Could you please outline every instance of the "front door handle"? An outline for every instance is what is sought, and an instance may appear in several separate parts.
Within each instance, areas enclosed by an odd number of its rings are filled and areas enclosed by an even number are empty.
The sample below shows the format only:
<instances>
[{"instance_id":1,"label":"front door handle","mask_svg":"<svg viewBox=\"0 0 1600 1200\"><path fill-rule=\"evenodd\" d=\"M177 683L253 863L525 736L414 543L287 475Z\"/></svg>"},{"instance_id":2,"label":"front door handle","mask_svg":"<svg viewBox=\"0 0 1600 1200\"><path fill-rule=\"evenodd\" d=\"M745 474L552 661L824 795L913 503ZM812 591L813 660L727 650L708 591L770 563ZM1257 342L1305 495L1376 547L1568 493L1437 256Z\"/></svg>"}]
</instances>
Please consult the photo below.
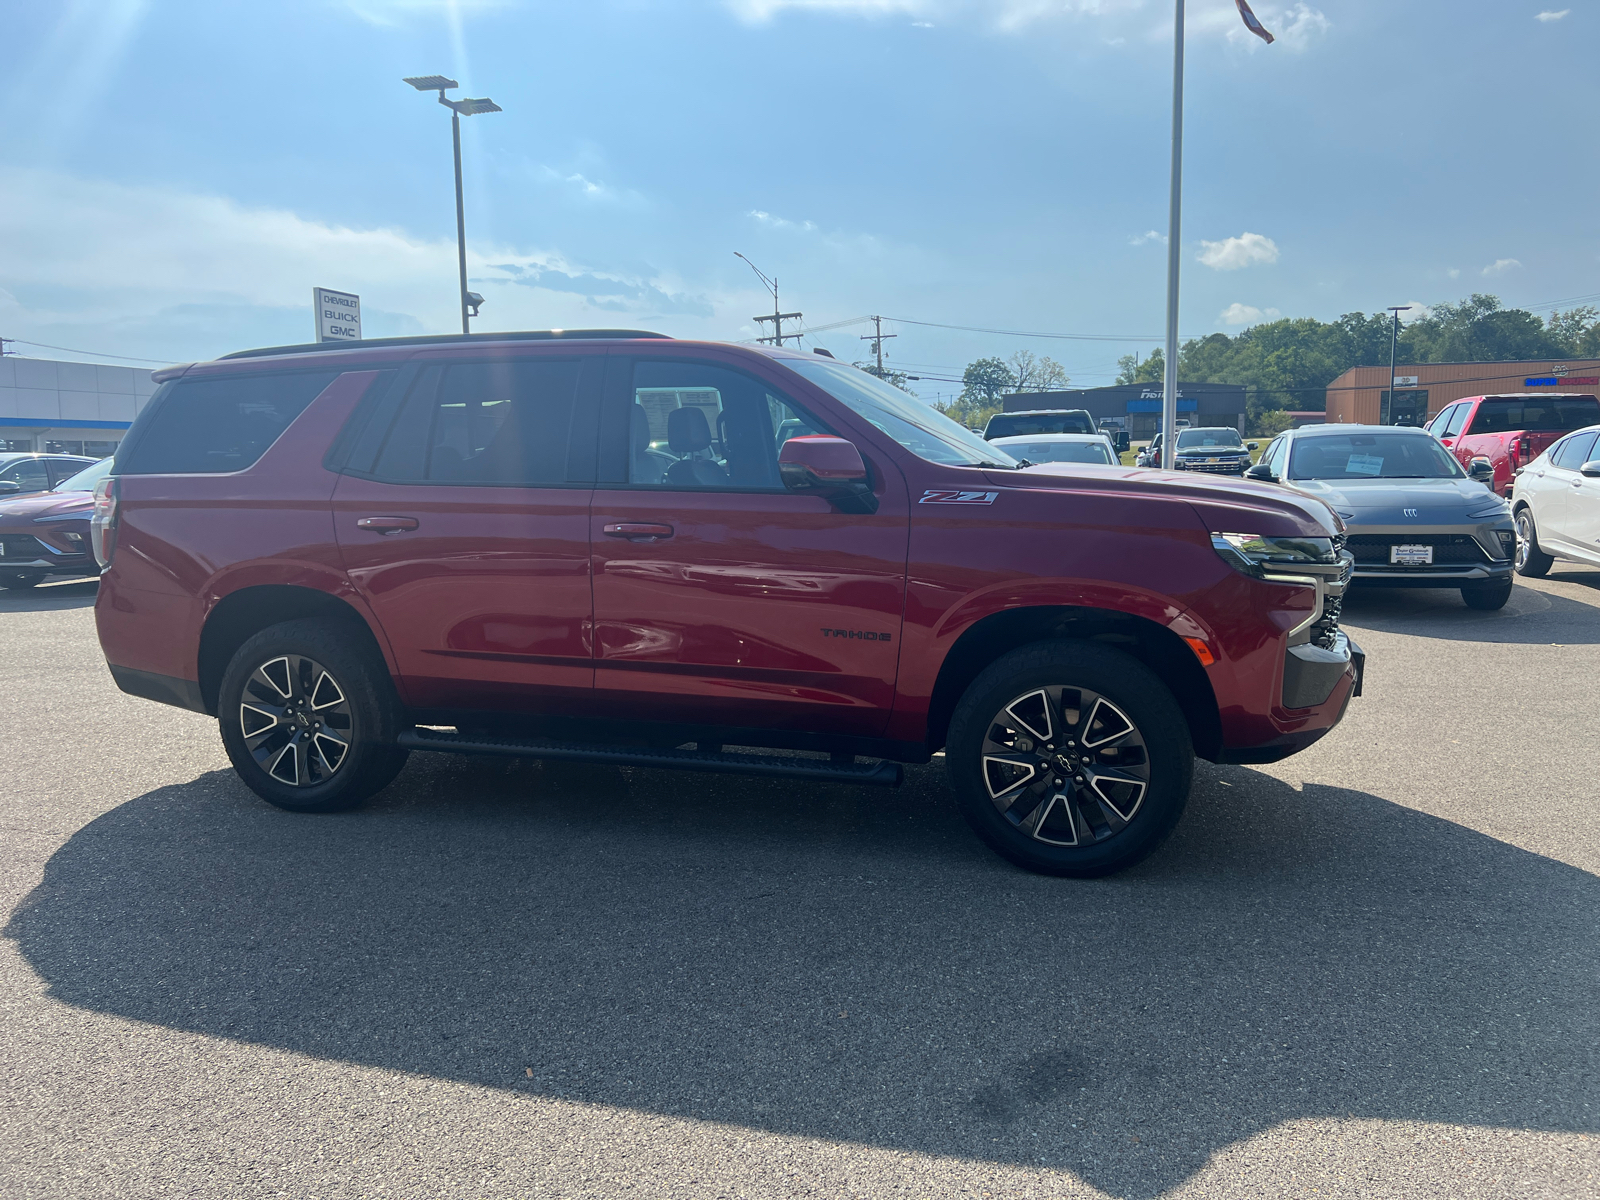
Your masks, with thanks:
<instances>
[{"instance_id":1,"label":"front door handle","mask_svg":"<svg viewBox=\"0 0 1600 1200\"><path fill-rule=\"evenodd\" d=\"M655 523L614 523L603 526L603 531L607 536L623 538L633 541L653 541L672 537L675 529L670 525Z\"/></svg>"},{"instance_id":2,"label":"front door handle","mask_svg":"<svg viewBox=\"0 0 1600 1200\"><path fill-rule=\"evenodd\" d=\"M419 522L416 518L401 516L372 516L359 519L356 523L359 529L386 535L415 530L419 527Z\"/></svg>"}]
</instances>

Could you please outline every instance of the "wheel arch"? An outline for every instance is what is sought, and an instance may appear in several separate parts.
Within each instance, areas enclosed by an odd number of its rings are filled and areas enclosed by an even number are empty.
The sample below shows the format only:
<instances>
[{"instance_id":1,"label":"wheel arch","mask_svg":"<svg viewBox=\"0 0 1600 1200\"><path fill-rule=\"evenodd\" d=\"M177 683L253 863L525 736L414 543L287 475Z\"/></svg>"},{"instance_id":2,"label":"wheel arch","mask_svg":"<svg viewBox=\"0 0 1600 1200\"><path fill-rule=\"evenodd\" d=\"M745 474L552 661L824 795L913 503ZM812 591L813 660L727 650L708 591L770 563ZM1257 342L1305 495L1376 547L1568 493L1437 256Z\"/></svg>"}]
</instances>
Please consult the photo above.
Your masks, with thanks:
<instances>
[{"instance_id":1,"label":"wheel arch","mask_svg":"<svg viewBox=\"0 0 1600 1200\"><path fill-rule=\"evenodd\" d=\"M309 618L327 620L347 629L350 635L363 641L391 673L384 650L364 615L347 600L318 589L302 586L266 584L244 587L221 598L208 613L201 634L198 653L198 681L207 714L215 715L222 677L231 658L245 641L263 629L286 621Z\"/></svg>"},{"instance_id":2,"label":"wheel arch","mask_svg":"<svg viewBox=\"0 0 1600 1200\"><path fill-rule=\"evenodd\" d=\"M1196 755L1214 760L1222 748L1220 715L1214 690L1194 652L1176 633L1149 619L1113 610L1072 606L1038 606L1007 609L982 618L962 633L943 660L931 695L928 720L929 749L943 747L954 710L971 682L995 659L1025 645L1048 640L1083 640L1121 649L1151 669L1169 687L1188 724Z\"/></svg>"}]
</instances>

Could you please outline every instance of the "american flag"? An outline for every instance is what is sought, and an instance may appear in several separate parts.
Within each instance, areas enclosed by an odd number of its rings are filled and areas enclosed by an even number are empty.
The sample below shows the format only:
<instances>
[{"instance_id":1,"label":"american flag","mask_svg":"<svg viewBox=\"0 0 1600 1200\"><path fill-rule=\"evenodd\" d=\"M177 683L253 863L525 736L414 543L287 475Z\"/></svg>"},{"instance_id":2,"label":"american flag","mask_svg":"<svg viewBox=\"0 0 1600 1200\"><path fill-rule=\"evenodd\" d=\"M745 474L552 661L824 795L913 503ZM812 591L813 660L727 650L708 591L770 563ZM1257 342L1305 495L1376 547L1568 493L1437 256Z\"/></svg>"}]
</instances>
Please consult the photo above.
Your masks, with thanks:
<instances>
[{"instance_id":1,"label":"american flag","mask_svg":"<svg viewBox=\"0 0 1600 1200\"><path fill-rule=\"evenodd\" d=\"M1236 0L1237 7L1245 24L1248 29L1269 44L1275 41L1274 35L1265 28L1253 12L1247 0Z\"/></svg>"}]
</instances>

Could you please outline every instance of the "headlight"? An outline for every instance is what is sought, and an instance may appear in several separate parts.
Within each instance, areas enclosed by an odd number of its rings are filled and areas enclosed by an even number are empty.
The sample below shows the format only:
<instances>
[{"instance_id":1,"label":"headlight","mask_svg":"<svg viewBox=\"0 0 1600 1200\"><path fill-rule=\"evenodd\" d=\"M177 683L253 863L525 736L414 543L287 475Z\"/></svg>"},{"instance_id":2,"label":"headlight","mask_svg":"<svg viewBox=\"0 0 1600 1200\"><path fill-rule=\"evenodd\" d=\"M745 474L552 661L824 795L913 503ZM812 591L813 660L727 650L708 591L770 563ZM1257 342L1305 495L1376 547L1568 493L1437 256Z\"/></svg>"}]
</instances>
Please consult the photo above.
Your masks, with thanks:
<instances>
[{"instance_id":1,"label":"headlight","mask_svg":"<svg viewBox=\"0 0 1600 1200\"><path fill-rule=\"evenodd\" d=\"M1237 533L1212 533L1212 539L1215 550L1238 571L1264 579L1269 572L1288 573L1314 565L1325 567L1339 563L1331 538L1305 537L1282 537Z\"/></svg>"},{"instance_id":2,"label":"headlight","mask_svg":"<svg viewBox=\"0 0 1600 1200\"><path fill-rule=\"evenodd\" d=\"M1502 502L1495 504L1467 514L1467 520L1483 520L1509 516L1509 507Z\"/></svg>"}]
</instances>

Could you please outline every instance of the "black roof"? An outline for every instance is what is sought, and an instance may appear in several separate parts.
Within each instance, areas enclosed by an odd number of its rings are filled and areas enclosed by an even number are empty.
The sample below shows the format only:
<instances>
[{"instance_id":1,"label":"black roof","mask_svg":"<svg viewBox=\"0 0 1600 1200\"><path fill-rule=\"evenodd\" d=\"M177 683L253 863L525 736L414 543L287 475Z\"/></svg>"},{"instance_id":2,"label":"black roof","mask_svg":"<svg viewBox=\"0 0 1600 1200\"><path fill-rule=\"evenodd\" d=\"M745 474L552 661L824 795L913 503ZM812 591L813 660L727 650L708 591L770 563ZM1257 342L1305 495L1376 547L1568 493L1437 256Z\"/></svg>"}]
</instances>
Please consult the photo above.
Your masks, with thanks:
<instances>
[{"instance_id":1,"label":"black roof","mask_svg":"<svg viewBox=\"0 0 1600 1200\"><path fill-rule=\"evenodd\" d=\"M518 331L467 334L443 334L337 341L267 347L238 351L221 356L223 360L291 354L344 351L369 347L395 347L417 345L477 344L523 341L623 339L668 339L669 335L649 331L626 329L578 329L574 330Z\"/></svg>"}]
</instances>

